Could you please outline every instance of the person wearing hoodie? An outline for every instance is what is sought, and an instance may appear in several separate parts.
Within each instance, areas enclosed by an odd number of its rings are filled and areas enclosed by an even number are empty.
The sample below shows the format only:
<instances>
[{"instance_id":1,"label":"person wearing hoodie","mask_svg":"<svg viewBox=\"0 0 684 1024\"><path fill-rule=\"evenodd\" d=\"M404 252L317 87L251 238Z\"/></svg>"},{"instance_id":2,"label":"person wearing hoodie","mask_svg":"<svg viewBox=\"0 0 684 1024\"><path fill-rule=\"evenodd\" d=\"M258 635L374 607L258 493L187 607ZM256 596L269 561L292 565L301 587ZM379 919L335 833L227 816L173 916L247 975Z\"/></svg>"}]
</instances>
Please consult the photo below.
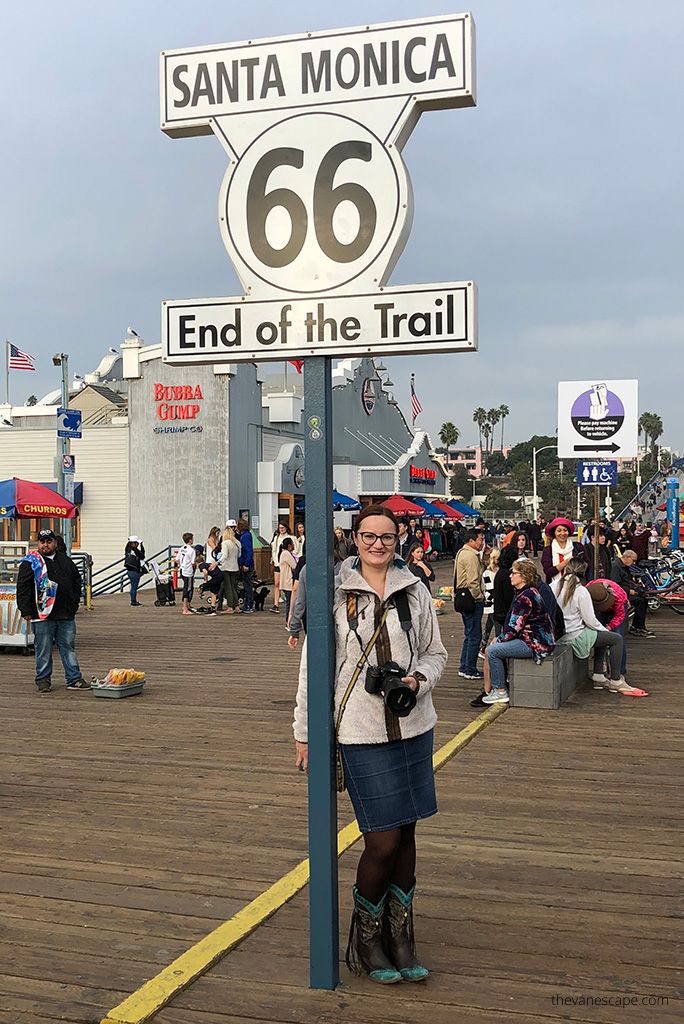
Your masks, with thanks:
<instances>
[{"instance_id":1,"label":"person wearing hoodie","mask_svg":"<svg viewBox=\"0 0 684 1024\"><path fill-rule=\"evenodd\" d=\"M447 654L440 637L434 606L425 586L410 573L403 560L396 555L397 522L392 512L381 506L367 506L354 522L354 539L359 555L341 563L333 604L336 651L335 690L334 694L336 733L339 745L338 773L342 773L365 841L354 888L354 910L346 961L350 969L382 984L422 980L429 974L417 958L413 940L412 903L416 880L415 823L437 812L432 763L433 730L437 718L431 695L446 666ZM385 704L384 693L366 689L366 668L384 666L393 661L401 671L401 700L415 695L415 705L409 709L412 697L398 714ZM297 767L308 768L306 643L303 648L294 722Z\"/></svg>"},{"instance_id":2,"label":"person wearing hoodie","mask_svg":"<svg viewBox=\"0 0 684 1024\"><path fill-rule=\"evenodd\" d=\"M244 588L244 600L242 613L252 613L254 597L251 575L254 569L253 541L247 520L241 518L237 523L237 534L241 547L239 558L239 568Z\"/></svg>"}]
</instances>

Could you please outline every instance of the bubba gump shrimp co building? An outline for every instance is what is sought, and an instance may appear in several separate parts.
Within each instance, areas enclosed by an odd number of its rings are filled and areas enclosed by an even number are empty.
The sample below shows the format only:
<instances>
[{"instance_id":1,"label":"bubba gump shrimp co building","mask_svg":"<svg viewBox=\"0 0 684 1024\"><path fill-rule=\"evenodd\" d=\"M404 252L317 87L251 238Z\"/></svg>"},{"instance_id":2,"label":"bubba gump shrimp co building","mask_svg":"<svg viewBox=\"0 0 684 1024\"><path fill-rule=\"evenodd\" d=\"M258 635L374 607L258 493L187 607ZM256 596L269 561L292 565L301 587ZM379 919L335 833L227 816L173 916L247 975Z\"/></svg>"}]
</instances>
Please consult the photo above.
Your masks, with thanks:
<instances>
[{"instance_id":1,"label":"bubba gump shrimp co building","mask_svg":"<svg viewBox=\"0 0 684 1024\"><path fill-rule=\"evenodd\" d=\"M193 532L196 541L203 544L211 527L246 514L254 532L269 542L279 519L293 523L306 515L295 510L306 503L302 381L290 370L286 388L271 365L246 363L175 367L162 362L160 346L144 346L135 338L123 344L123 373L128 385L129 453L129 532L142 537L149 554L170 543L179 543L184 532ZM425 431L413 432L372 358L339 362L333 374L333 472L335 489L365 505L395 493L429 499L448 496L448 477ZM350 526L351 514L339 513L335 516L342 526Z\"/></svg>"}]
</instances>

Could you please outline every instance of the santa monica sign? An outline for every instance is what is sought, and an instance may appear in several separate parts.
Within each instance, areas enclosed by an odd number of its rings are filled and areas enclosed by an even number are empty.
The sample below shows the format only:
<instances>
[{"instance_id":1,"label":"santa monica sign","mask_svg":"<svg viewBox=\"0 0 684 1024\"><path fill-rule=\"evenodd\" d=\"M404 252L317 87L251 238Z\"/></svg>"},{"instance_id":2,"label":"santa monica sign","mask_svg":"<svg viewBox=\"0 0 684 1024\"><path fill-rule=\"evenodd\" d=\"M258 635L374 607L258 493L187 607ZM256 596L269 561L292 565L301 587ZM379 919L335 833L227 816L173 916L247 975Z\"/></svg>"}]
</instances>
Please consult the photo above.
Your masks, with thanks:
<instances>
[{"instance_id":1,"label":"santa monica sign","mask_svg":"<svg viewBox=\"0 0 684 1024\"><path fill-rule=\"evenodd\" d=\"M161 58L161 129L173 137L214 133L226 151L229 164L219 194L219 222L222 238L244 288L242 297L165 301L162 318L163 358L176 363L277 359L323 354L333 356L476 350L476 288L471 281L389 288L386 283L409 237L413 212L412 189L401 151L423 110L475 105L472 17L461 15L162 53Z\"/></svg>"}]
</instances>

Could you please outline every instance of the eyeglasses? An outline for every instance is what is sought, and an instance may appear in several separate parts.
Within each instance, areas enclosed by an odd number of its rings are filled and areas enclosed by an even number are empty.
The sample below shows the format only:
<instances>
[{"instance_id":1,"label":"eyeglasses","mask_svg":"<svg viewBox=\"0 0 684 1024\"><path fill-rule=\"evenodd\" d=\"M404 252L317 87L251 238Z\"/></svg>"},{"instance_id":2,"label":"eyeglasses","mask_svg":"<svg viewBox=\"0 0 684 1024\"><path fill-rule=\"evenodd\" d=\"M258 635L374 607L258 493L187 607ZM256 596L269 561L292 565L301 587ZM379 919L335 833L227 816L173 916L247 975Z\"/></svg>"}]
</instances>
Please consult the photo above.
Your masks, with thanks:
<instances>
[{"instance_id":1,"label":"eyeglasses","mask_svg":"<svg viewBox=\"0 0 684 1024\"><path fill-rule=\"evenodd\" d=\"M361 532L358 535L366 547L371 547L379 540L384 547L390 547L395 545L397 534L395 533L389 533L378 535L368 532Z\"/></svg>"},{"instance_id":2,"label":"eyeglasses","mask_svg":"<svg viewBox=\"0 0 684 1024\"><path fill-rule=\"evenodd\" d=\"M520 575L520 572L517 570L511 570L510 575Z\"/></svg>"}]
</instances>

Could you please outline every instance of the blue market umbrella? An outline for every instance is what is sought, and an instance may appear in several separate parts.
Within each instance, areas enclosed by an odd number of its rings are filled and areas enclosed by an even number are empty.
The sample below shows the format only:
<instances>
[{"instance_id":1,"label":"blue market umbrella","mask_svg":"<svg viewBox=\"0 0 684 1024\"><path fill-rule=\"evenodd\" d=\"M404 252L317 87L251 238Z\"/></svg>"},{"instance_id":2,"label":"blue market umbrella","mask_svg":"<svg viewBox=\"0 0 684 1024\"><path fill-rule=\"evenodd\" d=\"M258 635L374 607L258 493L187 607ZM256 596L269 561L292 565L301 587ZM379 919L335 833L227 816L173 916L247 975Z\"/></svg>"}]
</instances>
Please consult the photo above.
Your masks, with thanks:
<instances>
[{"instance_id":1,"label":"blue market umbrella","mask_svg":"<svg viewBox=\"0 0 684 1024\"><path fill-rule=\"evenodd\" d=\"M477 510L465 504L454 499L450 499L448 503L451 507L467 516L478 516L479 514Z\"/></svg>"},{"instance_id":2,"label":"blue market umbrella","mask_svg":"<svg viewBox=\"0 0 684 1024\"><path fill-rule=\"evenodd\" d=\"M349 496L343 494L334 489L333 492L333 506L335 511L359 511L361 508L361 504L355 499Z\"/></svg>"},{"instance_id":3,"label":"blue market umbrella","mask_svg":"<svg viewBox=\"0 0 684 1024\"><path fill-rule=\"evenodd\" d=\"M343 494L334 489L333 492L333 511L359 511L362 505L355 499L349 496ZM294 506L296 511L305 511L305 498Z\"/></svg>"},{"instance_id":4,"label":"blue market umbrella","mask_svg":"<svg viewBox=\"0 0 684 1024\"><path fill-rule=\"evenodd\" d=\"M419 498L412 498L411 500L416 504L422 507L425 511L425 516L440 519L445 519L445 512L438 507L434 505L425 499Z\"/></svg>"}]
</instances>

